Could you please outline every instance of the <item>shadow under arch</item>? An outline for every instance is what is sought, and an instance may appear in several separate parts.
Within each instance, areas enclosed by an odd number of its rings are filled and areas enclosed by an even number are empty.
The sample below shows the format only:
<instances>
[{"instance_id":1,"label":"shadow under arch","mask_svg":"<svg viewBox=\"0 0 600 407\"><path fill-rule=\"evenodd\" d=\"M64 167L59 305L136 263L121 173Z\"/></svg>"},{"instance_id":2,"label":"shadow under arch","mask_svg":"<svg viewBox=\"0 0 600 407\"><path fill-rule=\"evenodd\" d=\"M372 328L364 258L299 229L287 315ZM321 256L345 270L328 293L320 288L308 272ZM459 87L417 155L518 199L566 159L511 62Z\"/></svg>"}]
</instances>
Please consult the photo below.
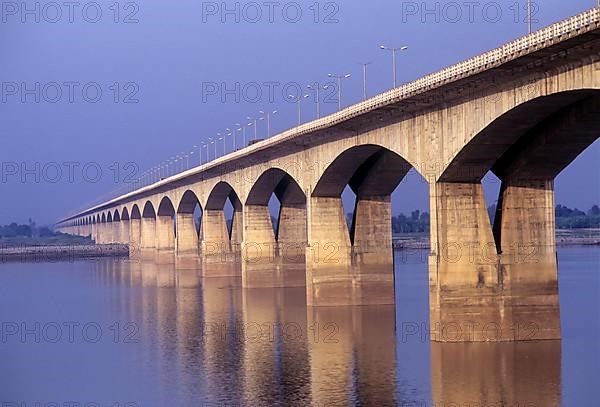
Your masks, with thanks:
<instances>
[{"instance_id":1,"label":"shadow under arch","mask_svg":"<svg viewBox=\"0 0 600 407\"><path fill-rule=\"evenodd\" d=\"M115 209L114 212L113 217L113 221L116 222L120 222L121 220L121 216L118 209Z\"/></svg>"},{"instance_id":2,"label":"shadow under arch","mask_svg":"<svg viewBox=\"0 0 600 407\"><path fill-rule=\"evenodd\" d=\"M244 238L244 247L242 253L242 274L244 287L293 287L306 285L305 260L307 241L307 221L306 196L298 184L289 173L279 168L270 168L263 172L255 182L250 191L244 207L245 218L251 220L252 224L246 227ZM279 205L276 223L272 221L269 204L274 195Z\"/></svg>"},{"instance_id":3,"label":"shadow under arch","mask_svg":"<svg viewBox=\"0 0 600 407\"><path fill-rule=\"evenodd\" d=\"M199 236L201 235L202 207L196 194L191 190L186 190L182 196L177 207L176 222L176 228L177 232L176 239L176 250L178 255L187 255L196 256L199 252ZM196 208L199 208L200 216L200 224L197 228L195 216Z\"/></svg>"},{"instance_id":4,"label":"shadow under arch","mask_svg":"<svg viewBox=\"0 0 600 407\"><path fill-rule=\"evenodd\" d=\"M121 212L121 219L125 221L130 220L130 216L127 207L123 207L122 211Z\"/></svg>"},{"instance_id":5,"label":"shadow under arch","mask_svg":"<svg viewBox=\"0 0 600 407\"><path fill-rule=\"evenodd\" d=\"M341 152L327 167L311 193L311 213L309 217L309 227L311 231L310 249L307 254L307 267L312 278L314 287L307 286L308 304L343 305L390 304L394 303L391 195L412 167L408 161L396 153L384 147L372 144L351 147ZM341 195L347 186L355 193L356 199L351 227L347 223ZM339 280L336 284L326 283L333 279Z\"/></svg>"},{"instance_id":6,"label":"shadow under arch","mask_svg":"<svg viewBox=\"0 0 600 407\"><path fill-rule=\"evenodd\" d=\"M555 234L554 178L600 136L600 90L584 89L553 94L525 102L500 116L469 141L447 167L434 187L436 227L432 252L438 253L437 264L430 268L436 287L445 286L448 291L432 290L432 327L446 320L446 312L457 320L470 318L476 311L481 319L472 321L476 324L497 323L504 335L498 340L520 340L518 326L536 326L535 335L525 339L557 339L561 337L558 294L558 270ZM490 169L500 180L501 184L493 227L488 217L481 179ZM485 311L472 309L467 304L459 308L446 305L463 301L460 292L468 294L475 304L480 295L489 305ZM476 331L472 340L486 340L484 331ZM468 250L471 255L461 256ZM511 314L510 320L502 317Z\"/></svg>"}]
</instances>

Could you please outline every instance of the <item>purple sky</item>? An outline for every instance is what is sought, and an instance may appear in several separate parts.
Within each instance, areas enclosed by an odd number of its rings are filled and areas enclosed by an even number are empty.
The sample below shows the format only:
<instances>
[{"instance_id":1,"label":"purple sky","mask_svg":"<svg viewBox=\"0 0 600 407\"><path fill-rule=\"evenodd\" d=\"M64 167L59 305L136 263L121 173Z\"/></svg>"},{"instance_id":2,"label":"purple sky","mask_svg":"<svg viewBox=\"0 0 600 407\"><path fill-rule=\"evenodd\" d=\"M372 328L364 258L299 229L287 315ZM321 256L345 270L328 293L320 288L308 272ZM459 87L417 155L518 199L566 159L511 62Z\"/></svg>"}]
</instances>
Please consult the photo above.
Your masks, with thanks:
<instances>
[{"instance_id":1,"label":"purple sky","mask_svg":"<svg viewBox=\"0 0 600 407\"><path fill-rule=\"evenodd\" d=\"M273 15L261 1L259 22L252 22L258 9L237 2L239 13L221 15L221 2L143 0L137 3L120 2L117 14L113 1L99 1L101 16L95 24L97 9L83 1L72 8L43 1L25 1L31 11L37 2L40 11L27 14L23 4L3 2L0 24L0 78L2 89L0 139L1 185L0 225L12 221L24 222L30 217L39 223L50 223L118 187L130 162L143 170L196 145L237 122L246 123L245 117L267 109L280 110L272 122L275 133L295 125L297 114L296 105L285 100L284 84L326 83L328 72L354 74L342 84L344 106L362 99L362 62L369 62L369 95L376 94L391 87L391 55L377 48L381 43L391 46L409 45L410 49L398 57L398 82L408 81L500 45L525 33L524 0L518 11L512 2L479 2L470 9L459 1L460 10L437 2L438 12L427 13L420 2L403 2L395 0L324 2L273 3ZM594 143L556 181L556 202L585 209L600 201L599 142ZM596 0L547 0L534 10L538 28L596 5ZM394 193L394 212L428 208L427 185L412 173ZM219 95L203 95L203 88L222 83L232 90L237 82L244 91L237 102L232 94L224 104ZM499 184L486 180L486 195L494 201ZM303 121L314 118L314 102L304 104ZM330 113L337 109L337 103L323 103L322 113ZM272 101L266 84L273 82L275 93ZM254 100L257 83L263 95ZM435 10L435 2L428 1L428 10ZM235 10L236 3L228 1L228 9ZM103 93L94 104L97 88ZM69 166L73 166L73 180L69 179ZM62 176L57 178L56 167L62 168ZM258 132L267 133L262 121ZM115 181L115 167L122 169ZM103 171L99 178L95 172L98 167ZM71 104L69 90L74 91Z\"/></svg>"}]
</instances>

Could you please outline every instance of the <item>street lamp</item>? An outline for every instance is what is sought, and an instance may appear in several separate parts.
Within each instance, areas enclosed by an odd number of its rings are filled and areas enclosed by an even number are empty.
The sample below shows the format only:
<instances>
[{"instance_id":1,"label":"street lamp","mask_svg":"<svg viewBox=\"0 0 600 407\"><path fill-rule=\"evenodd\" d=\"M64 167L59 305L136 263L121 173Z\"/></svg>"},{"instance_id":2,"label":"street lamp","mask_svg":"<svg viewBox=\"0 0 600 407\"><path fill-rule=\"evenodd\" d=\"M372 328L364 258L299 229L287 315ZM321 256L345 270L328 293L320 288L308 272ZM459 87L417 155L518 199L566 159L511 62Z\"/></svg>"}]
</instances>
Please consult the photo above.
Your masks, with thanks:
<instances>
[{"instance_id":1,"label":"street lamp","mask_svg":"<svg viewBox=\"0 0 600 407\"><path fill-rule=\"evenodd\" d=\"M209 143L209 144L213 144L215 145L214 148L214 154L215 152L214 158L216 158L216 144L214 140L212 139L214 138L210 138L208 139ZM210 158L209 159L210 161Z\"/></svg>"},{"instance_id":2,"label":"street lamp","mask_svg":"<svg viewBox=\"0 0 600 407\"><path fill-rule=\"evenodd\" d=\"M256 142L257 138L257 118L253 118L249 116L248 115L247 119L254 123L247 124L250 126L254 125L254 139Z\"/></svg>"},{"instance_id":3,"label":"street lamp","mask_svg":"<svg viewBox=\"0 0 600 407\"><path fill-rule=\"evenodd\" d=\"M332 78L337 79L338 87L338 110L341 110L341 81L342 79L346 79L351 77L351 74L342 75L338 75L330 73L329 72L328 77Z\"/></svg>"},{"instance_id":4,"label":"street lamp","mask_svg":"<svg viewBox=\"0 0 600 407\"><path fill-rule=\"evenodd\" d=\"M366 100L367 98L367 69L368 65L372 64L372 62L366 62L368 63L363 63L361 64L363 68L363 100Z\"/></svg>"},{"instance_id":5,"label":"street lamp","mask_svg":"<svg viewBox=\"0 0 600 407\"><path fill-rule=\"evenodd\" d=\"M208 143L202 142L201 141L202 146L205 150L206 154L206 162L210 161L209 160Z\"/></svg>"},{"instance_id":6,"label":"street lamp","mask_svg":"<svg viewBox=\"0 0 600 407\"><path fill-rule=\"evenodd\" d=\"M243 140L243 147L247 146L246 145L246 138L245 127L241 125L243 124L237 123L235 123L236 128L235 130L236 132L240 131L242 132ZM235 136L234 139L235 141Z\"/></svg>"},{"instance_id":7,"label":"street lamp","mask_svg":"<svg viewBox=\"0 0 600 407\"><path fill-rule=\"evenodd\" d=\"M302 94L301 93L296 96L290 94L288 97L291 100L296 102L297 103L298 113L298 125L302 124L301 123L301 102L303 98L307 98L310 96L307 94L302 96Z\"/></svg>"},{"instance_id":8,"label":"street lamp","mask_svg":"<svg viewBox=\"0 0 600 407\"><path fill-rule=\"evenodd\" d=\"M314 87L311 84L307 85L307 88L315 91L315 97L317 109L317 119L320 118L320 91L321 85L317 83ZM324 86L323 88L325 89L328 87Z\"/></svg>"},{"instance_id":9,"label":"street lamp","mask_svg":"<svg viewBox=\"0 0 600 407\"><path fill-rule=\"evenodd\" d=\"M270 137L271 135L271 131L270 118L272 113L274 115L278 113L278 111L276 110L271 111L273 112L265 112L261 110L261 111L258 112L264 117L260 117L259 120L263 120L266 116L267 123L268 133L267 131L268 136L266 137Z\"/></svg>"},{"instance_id":10,"label":"street lamp","mask_svg":"<svg viewBox=\"0 0 600 407\"><path fill-rule=\"evenodd\" d=\"M393 87L395 88L397 87L396 70L396 55L397 51L404 51L408 49L408 47L404 46L396 48L392 48L382 45L381 44L380 49L390 51L392 51L393 67Z\"/></svg>"},{"instance_id":11,"label":"street lamp","mask_svg":"<svg viewBox=\"0 0 600 407\"><path fill-rule=\"evenodd\" d=\"M235 130L230 130L232 129L228 128L225 130L227 131L227 135L232 137L232 152L236 150L236 143Z\"/></svg>"}]
</instances>

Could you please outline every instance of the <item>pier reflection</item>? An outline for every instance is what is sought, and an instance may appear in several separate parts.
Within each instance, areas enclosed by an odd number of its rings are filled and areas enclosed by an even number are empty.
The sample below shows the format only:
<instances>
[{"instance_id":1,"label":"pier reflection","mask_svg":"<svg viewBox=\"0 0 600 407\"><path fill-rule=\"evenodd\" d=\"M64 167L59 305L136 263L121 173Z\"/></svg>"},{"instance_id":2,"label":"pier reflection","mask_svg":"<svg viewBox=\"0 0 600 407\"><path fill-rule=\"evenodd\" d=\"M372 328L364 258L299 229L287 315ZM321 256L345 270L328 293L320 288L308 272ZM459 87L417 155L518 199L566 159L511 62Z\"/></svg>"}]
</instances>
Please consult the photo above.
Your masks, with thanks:
<instances>
[{"instance_id":1,"label":"pier reflection","mask_svg":"<svg viewBox=\"0 0 600 407\"><path fill-rule=\"evenodd\" d=\"M136 321L143 344L132 348L136 356L160 375L162 401L166 403L171 399L220 405L314 405L318 406L357 405L391 406L417 402L428 406L428 392L420 393L415 390L414 370L420 370L430 348L431 354L431 404L435 406L458 405L500 405L553 406L561 404L561 341L547 341L504 343L433 343L413 348L399 340L395 327L395 306L307 307L305 287L242 289L241 277L209 277L193 262L158 263L147 260L110 260L94 263L94 280L104 287L109 287L112 307L121 313L121 321ZM227 270L213 270L208 275L224 274ZM409 308L415 306L399 300L398 304ZM407 353L416 352L422 356L407 357Z\"/></svg>"},{"instance_id":2,"label":"pier reflection","mask_svg":"<svg viewBox=\"0 0 600 407\"><path fill-rule=\"evenodd\" d=\"M431 343L433 406L468 405L520 406L541 407L559 406L561 402L561 342L556 340L542 341L493 343Z\"/></svg>"}]
</instances>

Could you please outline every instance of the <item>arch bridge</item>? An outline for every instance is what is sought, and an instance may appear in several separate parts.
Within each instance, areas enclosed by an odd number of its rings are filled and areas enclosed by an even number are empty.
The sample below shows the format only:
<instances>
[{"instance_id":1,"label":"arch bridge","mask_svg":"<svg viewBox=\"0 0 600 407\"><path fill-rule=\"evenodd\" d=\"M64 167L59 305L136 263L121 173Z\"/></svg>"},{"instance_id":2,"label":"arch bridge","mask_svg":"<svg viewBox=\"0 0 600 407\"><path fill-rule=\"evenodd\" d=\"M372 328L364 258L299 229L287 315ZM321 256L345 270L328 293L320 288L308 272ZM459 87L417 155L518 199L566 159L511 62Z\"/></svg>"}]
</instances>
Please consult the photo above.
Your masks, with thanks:
<instances>
[{"instance_id":1,"label":"arch bridge","mask_svg":"<svg viewBox=\"0 0 600 407\"><path fill-rule=\"evenodd\" d=\"M241 274L243 287L306 286L307 302L311 306L385 304L394 303L391 194L411 168L422 174L429 186L431 221L429 267L431 336L437 341L548 339L560 337L553 183L556 176L598 137L600 126L600 9L596 8L551 26L486 53L377 96L329 116L292 129L192 169L118 197L64 219L57 227L64 232L91 236L99 243L118 242L128 244L132 254L156 253L201 261L203 275ZM494 225L488 216L481 179L490 170L502 181ZM347 185L357 194L354 215L349 227L340 196ZM278 221L273 226L268 203L274 194L280 204ZM232 220L226 219L225 206L232 208ZM200 224L194 216L202 211Z\"/></svg>"}]
</instances>

